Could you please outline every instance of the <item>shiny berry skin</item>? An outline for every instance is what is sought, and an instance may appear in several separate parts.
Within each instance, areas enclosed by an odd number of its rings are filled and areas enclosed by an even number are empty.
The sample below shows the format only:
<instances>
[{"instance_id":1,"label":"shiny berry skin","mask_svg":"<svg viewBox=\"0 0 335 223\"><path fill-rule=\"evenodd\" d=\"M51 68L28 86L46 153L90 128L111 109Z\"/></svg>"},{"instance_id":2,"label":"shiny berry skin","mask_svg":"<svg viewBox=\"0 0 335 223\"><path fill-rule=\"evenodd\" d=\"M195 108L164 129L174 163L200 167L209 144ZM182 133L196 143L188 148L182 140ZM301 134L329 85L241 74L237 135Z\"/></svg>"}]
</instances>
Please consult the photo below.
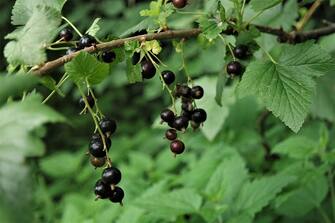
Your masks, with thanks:
<instances>
[{"instance_id":1,"label":"shiny berry skin","mask_svg":"<svg viewBox=\"0 0 335 223\"><path fill-rule=\"evenodd\" d=\"M61 30L59 34L59 35L63 40L67 42L68 41L72 40L73 36L73 33L71 29L67 28L66 28L62 30Z\"/></svg>"},{"instance_id":2,"label":"shiny berry skin","mask_svg":"<svg viewBox=\"0 0 335 223\"><path fill-rule=\"evenodd\" d=\"M78 49L74 47L71 47L67 49L66 54L67 55L73 54L74 53L78 51Z\"/></svg>"},{"instance_id":3,"label":"shiny berry skin","mask_svg":"<svg viewBox=\"0 0 335 223\"><path fill-rule=\"evenodd\" d=\"M236 58L240 59L244 59L248 57L248 47L245 45L238 45L233 49L233 53Z\"/></svg>"},{"instance_id":4,"label":"shiny berry skin","mask_svg":"<svg viewBox=\"0 0 335 223\"><path fill-rule=\"evenodd\" d=\"M186 116L179 116L177 117L176 117L173 123L173 127L176 129L180 131L185 131L183 130L187 129L189 120Z\"/></svg>"},{"instance_id":5,"label":"shiny berry skin","mask_svg":"<svg viewBox=\"0 0 335 223\"><path fill-rule=\"evenodd\" d=\"M175 117L175 116L174 112L169 109L166 109L162 111L160 115L160 116L162 120L163 121L169 123L174 121Z\"/></svg>"},{"instance_id":6,"label":"shiny berry skin","mask_svg":"<svg viewBox=\"0 0 335 223\"><path fill-rule=\"evenodd\" d=\"M103 62L107 63L111 63L115 60L116 56L115 52L114 51L110 51L108 52L104 52L101 54L101 58Z\"/></svg>"},{"instance_id":7,"label":"shiny berry skin","mask_svg":"<svg viewBox=\"0 0 335 223\"><path fill-rule=\"evenodd\" d=\"M192 116L192 120L197 123L201 123L205 122L207 118L207 114L205 110L200 108L196 109L193 112Z\"/></svg>"},{"instance_id":8,"label":"shiny berry skin","mask_svg":"<svg viewBox=\"0 0 335 223\"><path fill-rule=\"evenodd\" d=\"M123 189L119 187L115 187L112 191L110 196L109 199L114 203L122 203L122 201L124 197L124 193Z\"/></svg>"},{"instance_id":9,"label":"shiny berry skin","mask_svg":"<svg viewBox=\"0 0 335 223\"><path fill-rule=\"evenodd\" d=\"M163 71L162 73L163 81L164 79L165 84L169 85L173 83L175 80L175 74L171 71Z\"/></svg>"},{"instance_id":10,"label":"shiny berry skin","mask_svg":"<svg viewBox=\"0 0 335 223\"><path fill-rule=\"evenodd\" d=\"M95 157L91 155L90 158L90 163L95 167L97 167L95 168L101 167L105 165L107 159L105 158L107 157Z\"/></svg>"},{"instance_id":11,"label":"shiny berry skin","mask_svg":"<svg viewBox=\"0 0 335 223\"><path fill-rule=\"evenodd\" d=\"M102 132L107 135L111 135L112 134L116 131L117 127L116 121L112 119L106 118L105 118L101 120L99 124L100 127Z\"/></svg>"},{"instance_id":12,"label":"shiny berry skin","mask_svg":"<svg viewBox=\"0 0 335 223\"><path fill-rule=\"evenodd\" d=\"M176 96L179 97L181 96L186 98L190 98L192 93L192 92L191 88L186 85L177 85L176 88Z\"/></svg>"},{"instance_id":13,"label":"shiny berry skin","mask_svg":"<svg viewBox=\"0 0 335 223\"><path fill-rule=\"evenodd\" d=\"M77 47L80 49L82 49L86 47L89 47L97 43L96 39L93 36L86 34L82 36L77 43Z\"/></svg>"},{"instance_id":14,"label":"shiny berry skin","mask_svg":"<svg viewBox=\"0 0 335 223\"><path fill-rule=\"evenodd\" d=\"M193 111L188 111L182 110L180 116L184 116L185 117L189 120L191 120L192 115Z\"/></svg>"},{"instance_id":15,"label":"shiny berry skin","mask_svg":"<svg viewBox=\"0 0 335 223\"><path fill-rule=\"evenodd\" d=\"M175 140L171 142L170 145L170 150L175 154L180 154L184 152L185 148L185 146L183 142L179 140Z\"/></svg>"},{"instance_id":16,"label":"shiny berry skin","mask_svg":"<svg viewBox=\"0 0 335 223\"><path fill-rule=\"evenodd\" d=\"M98 180L95 185L95 187L94 191L97 197L99 197L101 199L105 199L111 196L112 192L111 187L102 182L102 180Z\"/></svg>"},{"instance_id":17,"label":"shiny berry skin","mask_svg":"<svg viewBox=\"0 0 335 223\"><path fill-rule=\"evenodd\" d=\"M156 73L156 69L151 61L147 60L146 60L141 63L142 75L142 77L145 79L150 79L154 77Z\"/></svg>"},{"instance_id":18,"label":"shiny berry skin","mask_svg":"<svg viewBox=\"0 0 335 223\"><path fill-rule=\"evenodd\" d=\"M173 140L177 139L177 133L175 129L168 129L165 134L165 137L169 140Z\"/></svg>"},{"instance_id":19,"label":"shiny berry skin","mask_svg":"<svg viewBox=\"0 0 335 223\"><path fill-rule=\"evenodd\" d=\"M193 86L191 90L192 98L195 99L201 99L203 97L204 93L204 91L202 87L200 86L194 86L194 88Z\"/></svg>"},{"instance_id":20,"label":"shiny berry skin","mask_svg":"<svg viewBox=\"0 0 335 223\"><path fill-rule=\"evenodd\" d=\"M91 96L93 95L88 95L87 94L86 99L90 107L93 108L94 104L95 106L95 101L93 97ZM85 107L85 102L83 98L80 98L79 103L80 106L83 110Z\"/></svg>"},{"instance_id":21,"label":"shiny berry skin","mask_svg":"<svg viewBox=\"0 0 335 223\"><path fill-rule=\"evenodd\" d=\"M182 110L188 112L194 111L193 110L193 106L192 102L188 101L190 102L183 102L181 106Z\"/></svg>"},{"instance_id":22,"label":"shiny berry skin","mask_svg":"<svg viewBox=\"0 0 335 223\"><path fill-rule=\"evenodd\" d=\"M226 67L227 72L229 75L233 75L240 76L243 72L243 66L237 61L232 61L227 64L227 69Z\"/></svg>"},{"instance_id":23,"label":"shiny berry skin","mask_svg":"<svg viewBox=\"0 0 335 223\"><path fill-rule=\"evenodd\" d=\"M121 181L122 175L119 169L118 169L114 167L109 167L104 170L102 174L102 178L101 178L104 183L108 185L115 185L119 183Z\"/></svg>"},{"instance_id":24,"label":"shiny berry skin","mask_svg":"<svg viewBox=\"0 0 335 223\"><path fill-rule=\"evenodd\" d=\"M172 0L172 2L174 6L175 7L181 9L179 8L184 8L187 4L187 0Z\"/></svg>"},{"instance_id":25,"label":"shiny berry skin","mask_svg":"<svg viewBox=\"0 0 335 223\"><path fill-rule=\"evenodd\" d=\"M91 141L89 147L89 152L92 156L100 158L106 156L106 152L104 150L104 146L102 141L101 138L100 139L94 140ZM111 146L111 140L107 138L105 140L107 148L107 151L109 151L109 149Z\"/></svg>"},{"instance_id":26,"label":"shiny berry skin","mask_svg":"<svg viewBox=\"0 0 335 223\"><path fill-rule=\"evenodd\" d=\"M134 52L133 56L132 57L132 64L135 65L140 61L140 56L142 55L138 52Z\"/></svg>"}]
</instances>

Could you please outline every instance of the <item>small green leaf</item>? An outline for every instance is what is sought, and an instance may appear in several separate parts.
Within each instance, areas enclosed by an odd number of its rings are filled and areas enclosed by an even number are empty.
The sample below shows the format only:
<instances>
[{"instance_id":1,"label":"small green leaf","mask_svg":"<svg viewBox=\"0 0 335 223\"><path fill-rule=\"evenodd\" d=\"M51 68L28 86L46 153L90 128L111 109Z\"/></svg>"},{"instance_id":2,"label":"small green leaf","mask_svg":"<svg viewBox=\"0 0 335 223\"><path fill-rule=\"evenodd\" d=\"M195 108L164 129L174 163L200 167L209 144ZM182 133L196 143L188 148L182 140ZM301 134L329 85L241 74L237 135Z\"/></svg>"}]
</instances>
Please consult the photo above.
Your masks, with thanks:
<instances>
[{"instance_id":1,"label":"small green leaf","mask_svg":"<svg viewBox=\"0 0 335 223\"><path fill-rule=\"evenodd\" d=\"M109 72L109 65L105 63L99 62L96 57L86 52L80 52L78 56L77 56L70 62L65 65L65 69L70 78L77 84L80 85L84 84L87 80L90 85L94 85L98 84L103 80L105 79Z\"/></svg>"},{"instance_id":2,"label":"small green leaf","mask_svg":"<svg viewBox=\"0 0 335 223\"><path fill-rule=\"evenodd\" d=\"M225 84L227 80L227 76L225 74L221 73L219 73L218 76L216 86L216 94L215 99L218 105L221 106L222 106L222 97Z\"/></svg>"},{"instance_id":3,"label":"small green leaf","mask_svg":"<svg viewBox=\"0 0 335 223\"><path fill-rule=\"evenodd\" d=\"M132 83L141 82L142 82L141 67L141 65L139 63L135 65L132 64L132 60L131 58L127 58L127 74L128 82L132 84Z\"/></svg>"},{"instance_id":4,"label":"small green leaf","mask_svg":"<svg viewBox=\"0 0 335 223\"><path fill-rule=\"evenodd\" d=\"M273 7L278 4L282 2L282 0L252 0L250 3L252 7L255 11L262 11L270 8Z\"/></svg>"},{"instance_id":5,"label":"small green leaf","mask_svg":"<svg viewBox=\"0 0 335 223\"><path fill-rule=\"evenodd\" d=\"M101 19L102 18L96 18L92 24L86 32L86 34L88 34L92 36L96 36L96 35L100 29L100 28L99 24L98 24Z\"/></svg>"},{"instance_id":6,"label":"small green leaf","mask_svg":"<svg viewBox=\"0 0 335 223\"><path fill-rule=\"evenodd\" d=\"M199 19L199 25L203 32L203 35L210 41L211 41L217 38L221 33L227 26L227 24L222 22L217 23L217 21L213 19L211 19L205 16L204 16Z\"/></svg>"}]
</instances>

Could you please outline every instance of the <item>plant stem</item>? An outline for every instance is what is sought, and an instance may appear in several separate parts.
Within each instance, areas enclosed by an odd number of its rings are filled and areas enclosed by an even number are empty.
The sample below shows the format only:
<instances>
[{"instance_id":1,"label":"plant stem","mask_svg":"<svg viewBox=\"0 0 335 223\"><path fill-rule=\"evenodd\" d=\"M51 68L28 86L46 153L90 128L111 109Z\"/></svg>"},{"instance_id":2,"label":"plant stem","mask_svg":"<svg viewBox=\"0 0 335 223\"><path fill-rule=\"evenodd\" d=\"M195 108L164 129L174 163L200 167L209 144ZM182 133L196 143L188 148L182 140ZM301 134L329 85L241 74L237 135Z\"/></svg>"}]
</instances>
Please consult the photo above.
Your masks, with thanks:
<instances>
[{"instance_id":1,"label":"plant stem","mask_svg":"<svg viewBox=\"0 0 335 223\"><path fill-rule=\"evenodd\" d=\"M322 208L323 207L318 206L317 209L322 217L325 223L332 223L328 216Z\"/></svg>"},{"instance_id":2,"label":"plant stem","mask_svg":"<svg viewBox=\"0 0 335 223\"><path fill-rule=\"evenodd\" d=\"M66 82L66 80L70 77L65 73L56 86L56 89L59 89L62 85L62 84ZM44 104L49 100L50 100L52 96L56 93L56 90L54 90L43 100L42 104Z\"/></svg>"},{"instance_id":3,"label":"plant stem","mask_svg":"<svg viewBox=\"0 0 335 223\"><path fill-rule=\"evenodd\" d=\"M62 19L66 21L75 31L81 38L83 36L81 32L77 29L75 25L69 21L66 17L62 16Z\"/></svg>"},{"instance_id":4,"label":"plant stem","mask_svg":"<svg viewBox=\"0 0 335 223\"><path fill-rule=\"evenodd\" d=\"M300 32L304 27L315 12L317 9L321 4L322 0L316 0L313 4L309 9L308 11L300 21L296 24L296 28L297 32Z\"/></svg>"}]
</instances>

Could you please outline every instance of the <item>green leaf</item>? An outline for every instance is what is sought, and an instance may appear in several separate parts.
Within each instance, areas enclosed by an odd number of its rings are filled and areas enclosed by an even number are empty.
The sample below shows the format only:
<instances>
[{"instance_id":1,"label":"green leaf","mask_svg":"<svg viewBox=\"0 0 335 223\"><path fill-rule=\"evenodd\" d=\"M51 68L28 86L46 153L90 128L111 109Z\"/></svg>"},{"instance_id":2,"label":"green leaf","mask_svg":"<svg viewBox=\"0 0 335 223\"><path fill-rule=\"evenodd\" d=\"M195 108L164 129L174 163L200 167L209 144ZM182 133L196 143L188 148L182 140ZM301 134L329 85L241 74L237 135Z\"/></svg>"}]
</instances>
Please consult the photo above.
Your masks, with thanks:
<instances>
[{"instance_id":1,"label":"green leaf","mask_svg":"<svg viewBox=\"0 0 335 223\"><path fill-rule=\"evenodd\" d=\"M217 23L217 21L213 19L211 19L205 16L204 16L199 19L199 25L203 32L202 34L210 41L212 41L218 37L221 33L227 26L227 24L222 22Z\"/></svg>"},{"instance_id":2,"label":"green leaf","mask_svg":"<svg viewBox=\"0 0 335 223\"><path fill-rule=\"evenodd\" d=\"M59 12L52 8L42 7L35 7L29 19L25 25L19 28L5 37L12 40L6 45L4 53L9 63L16 65L22 64L29 65L37 65L42 63L46 60L45 45L51 42L57 33L57 28L61 21L61 16Z\"/></svg>"},{"instance_id":3,"label":"green leaf","mask_svg":"<svg viewBox=\"0 0 335 223\"><path fill-rule=\"evenodd\" d=\"M317 151L318 147L318 144L313 140L303 136L293 136L289 138L278 144L273 148L272 152L275 153L279 154L286 155L291 158L298 159L305 159L309 158L314 155Z\"/></svg>"},{"instance_id":4,"label":"green leaf","mask_svg":"<svg viewBox=\"0 0 335 223\"><path fill-rule=\"evenodd\" d=\"M221 106L222 106L222 98L223 92L225 85L225 84L227 80L227 76L223 73L219 73L217 79L216 88L216 92L215 99L218 105Z\"/></svg>"},{"instance_id":5,"label":"green leaf","mask_svg":"<svg viewBox=\"0 0 335 223\"><path fill-rule=\"evenodd\" d=\"M322 75L334 69L334 60L323 50L318 46L309 42L292 46L286 44L282 46L281 51L276 62L267 61L263 62L256 61L249 64L240 84L238 89L239 95L244 96L251 94L257 96L275 116L280 118L290 129L296 132L300 129L308 112L311 105L312 99L315 89L315 84L313 77Z\"/></svg>"},{"instance_id":6,"label":"green leaf","mask_svg":"<svg viewBox=\"0 0 335 223\"><path fill-rule=\"evenodd\" d=\"M142 82L141 67L141 65L139 63L135 65L132 64L132 60L131 58L127 58L127 74L128 82L132 84L138 82Z\"/></svg>"},{"instance_id":7,"label":"green leaf","mask_svg":"<svg viewBox=\"0 0 335 223\"><path fill-rule=\"evenodd\" d=\"M252 7L255 11L262 11L275 6L276 5L282 2L282 0L252 0L250 3Z\"/></svg>"},{"instance_id":8,"label":"green leaf","mask_svg":"<svg viewBox=\"0 0 335 223\"><path fill-rule=\"evenodd\" d=\"M152 18L149 17L141 21L141 22L134 26L128 29L121 34L120 37L125 37L138 31L150 29L154 29L158 27Z\"/></svg>"},{"instance_id":9,"label":"green leaf","mask_svg":"<svg viewBox=\"0 0 335 223\"><path fill-rule=\"evenodd\" d=\"M104 80L108 74L109 72L109 65L105 63L99 62L96 57L86 52L80 52L73 60L65 65L65 69L70 78L77 84L80 85L84 84L87 80L90 85L94 85L98 84Z\"/></svg>"},{"instance_id":10,"label":"green leaf","mask_svg":"<svg viewBox=\"0 0 335 223\"><path fill-rule=\"evenodd\" d=\"M236 203L231 207L238 212L246 213L250 216L254 216L266 206L270 203L281 190L293 181L295 178L291 176L281 175L275 175L277 176L265 177L261 178L248 183L244 185L240 193L237 198Z\"/></svg>"},{"instance_id":11,"label":"green leaf","mask_svg":"<svg viewBox=\"0 0 335 223\"><path fill-rule=\"evenodd\" d=\"M101 19L102 18L96 18L89 28L86 32L86 34L88 34L92 36L96 36L96 35L100 29L100 28L99 24L98 24Z\"/></svg>"}]
</instances>

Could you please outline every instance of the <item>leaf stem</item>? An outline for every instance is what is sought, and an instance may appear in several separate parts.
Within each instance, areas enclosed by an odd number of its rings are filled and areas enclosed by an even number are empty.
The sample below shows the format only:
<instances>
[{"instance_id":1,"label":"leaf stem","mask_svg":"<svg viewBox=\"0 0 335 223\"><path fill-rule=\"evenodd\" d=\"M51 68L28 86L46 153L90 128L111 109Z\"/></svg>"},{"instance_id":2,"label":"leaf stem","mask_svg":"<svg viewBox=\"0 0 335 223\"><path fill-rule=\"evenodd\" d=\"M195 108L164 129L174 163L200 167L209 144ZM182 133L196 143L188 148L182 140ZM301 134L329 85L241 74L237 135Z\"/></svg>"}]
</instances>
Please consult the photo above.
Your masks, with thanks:
<instances>
[{"instance_id":1,"label":"leaf stem","mask_svg":"<svg viewBox=\"0 0 335 223\"><path fill-rule=\"evenodd\" d=\"M77 29L75 25L69 21L66 17L62 16L62 19L66 21L75 31L81 38L83 36L81 32Z\"/></svg>"},{"instance_id":2,"label":"leaf stem","mask_svg":"<svg viewBox=\"0 0 335 223\"><path fill-rule=\"evenodd\" d=\"M278 64L270 54L271 53L267 52L258 42L258 45L267 56L271 61L272 63L277 64Z\"/></svg>"},{"instance_id":3,"label":"leaf stem","mask_svg":"<svg viewBox=\"0 0 335 223\"><path fill-rule=\"evenodd\" d=\"M44 104L50 100L52 96L56 93L57 89L59 89L63 84L64 83L66 82L69 77L67 74L68 73L65 73L60 80L56 86L56 89L51 92L43 101L42 104Z\"/></svg>"}]
</instances>

